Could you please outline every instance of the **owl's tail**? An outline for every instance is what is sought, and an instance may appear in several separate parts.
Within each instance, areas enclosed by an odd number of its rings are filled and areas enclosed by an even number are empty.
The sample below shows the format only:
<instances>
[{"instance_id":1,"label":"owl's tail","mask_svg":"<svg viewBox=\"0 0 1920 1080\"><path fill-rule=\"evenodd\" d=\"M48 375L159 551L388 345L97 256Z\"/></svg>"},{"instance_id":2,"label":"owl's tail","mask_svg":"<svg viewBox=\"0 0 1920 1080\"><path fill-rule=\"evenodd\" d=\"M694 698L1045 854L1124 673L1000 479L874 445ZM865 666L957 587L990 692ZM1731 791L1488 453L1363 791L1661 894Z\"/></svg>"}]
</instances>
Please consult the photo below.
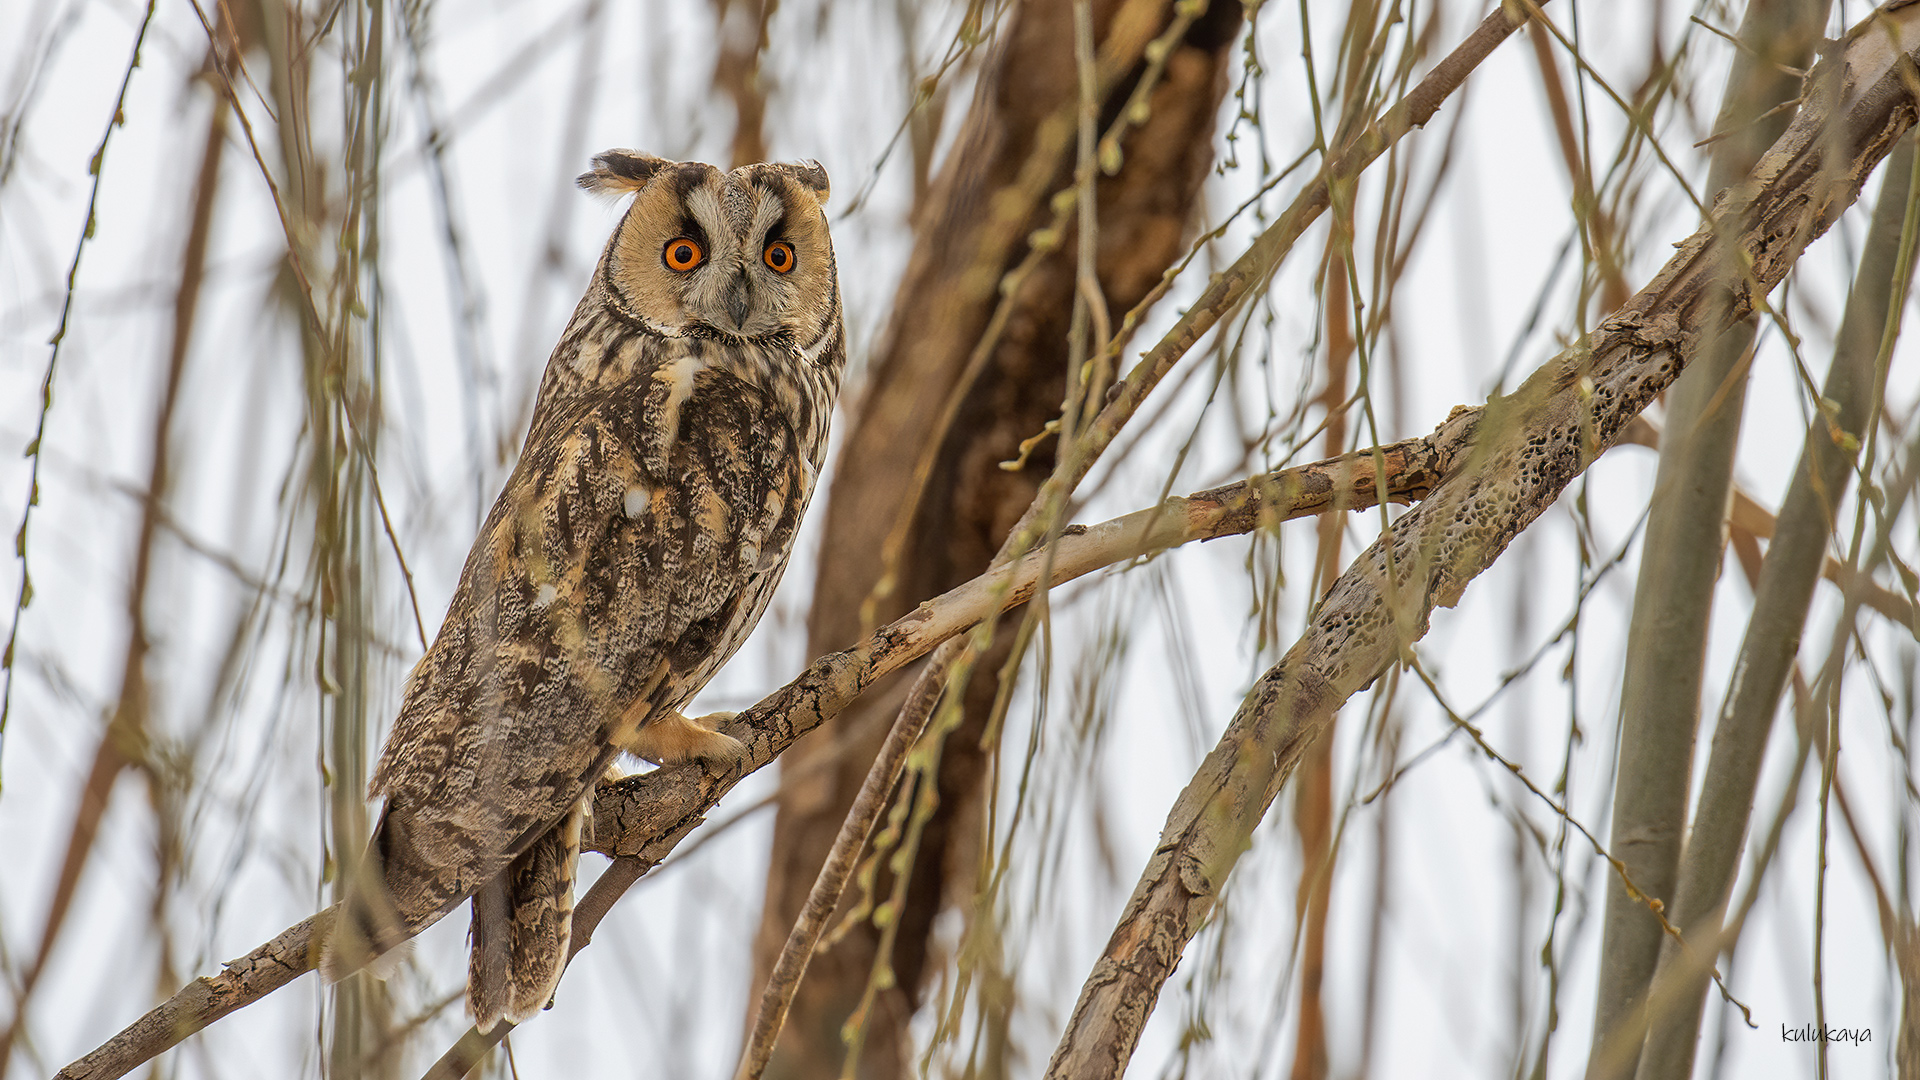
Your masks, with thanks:
<instances>
[{"instance_id":1,"label":"owl's tail","mask_svg":"<svg viewBox=\"0 0 1920 1080\"><path fill-rule=\"evenodd\" d=\"M488 1032L502 1019L518 1025L549 1004L568 958L574 900L573 888L583 833L589 822L591 793L559 822L472 897L471 944L468 1003L478 1031Z\"/></svg>"}]
</instances>

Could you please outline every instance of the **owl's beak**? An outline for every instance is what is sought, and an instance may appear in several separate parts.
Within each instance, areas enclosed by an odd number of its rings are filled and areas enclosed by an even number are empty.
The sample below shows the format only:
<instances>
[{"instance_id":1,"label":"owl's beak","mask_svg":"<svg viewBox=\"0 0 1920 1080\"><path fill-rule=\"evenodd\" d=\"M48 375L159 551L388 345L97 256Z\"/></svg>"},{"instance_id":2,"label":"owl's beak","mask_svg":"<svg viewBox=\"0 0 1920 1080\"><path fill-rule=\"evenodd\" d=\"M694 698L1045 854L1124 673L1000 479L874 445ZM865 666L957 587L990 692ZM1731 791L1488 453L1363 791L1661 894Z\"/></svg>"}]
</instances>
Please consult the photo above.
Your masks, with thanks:
<instances>
[{"instance_id":1,"label":"owl's beak","mask_svg":"<svg viewBox=\"0 0 1920 1080\"><path fill-rule=\"evenodd\" d=\"M739 272L728 286L725 299L727 310L733 321L736 329L742 329L749 313L750 291L750 282L745 272Z\"/></svg>"}]
</instances>

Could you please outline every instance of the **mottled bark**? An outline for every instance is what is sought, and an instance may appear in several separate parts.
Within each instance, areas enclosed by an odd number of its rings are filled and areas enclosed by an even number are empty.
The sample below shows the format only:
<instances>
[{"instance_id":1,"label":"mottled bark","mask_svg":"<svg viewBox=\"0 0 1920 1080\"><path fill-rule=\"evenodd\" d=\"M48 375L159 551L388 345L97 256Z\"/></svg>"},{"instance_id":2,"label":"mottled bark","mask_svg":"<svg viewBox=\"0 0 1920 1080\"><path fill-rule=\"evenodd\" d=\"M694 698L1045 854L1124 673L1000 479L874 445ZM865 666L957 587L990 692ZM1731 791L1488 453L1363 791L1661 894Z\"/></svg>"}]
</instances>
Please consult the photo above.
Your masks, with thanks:
<instances>
[{"instance_id":1,"label":"mottled bark","mask_svg":"<svg viewBox=\"0 0 1920 1080\"><path fill-rule=\"evenodd\" d=\"M891 327L851 408L825 511L826 528L809 633L813 653L844 647L874 626L983 571L1053 465L1051 439L1037 448L1019 472L999 467L1059 413L1066 382L1068 324L1075 274L1071 231L1022 278L982 365L970 371L970 360L994 319L1002 278L1028 256L1027 236L1053 221L1052 195L1073 183L1071 144L1054 148L1048 122L1077 101L1071 4L1048 3L1020 7L987 69L963 131L921 209L913 258L897 295ZM1122 141L1123 167L1098 181L1097 271L1107 308L1116 317L1140 301L1183 250L1200 188L1213 159L1213 128L1240 19L1240 4L1219 0L1188 29L1152 92L1149 118ZM940 808L922 836L892 961L898 984L880 995L869 1028L861 1076L900 1076L907 1060L906 1024L918 1002L931 923L955 889L971 888L985 760L977 746L1010 634L980 660L967 693L966 722L950 737L938 776ZM803 742L792 750L776 822L765 909L755 952L755 988L763 985L898 704L899 686L878 690L832 725L832 734ZM878 931L863 924L812 962L768 1077L837 1076L845 1051L840 1028L862 995L875 959ZM1102 58L1126 51L1133 58L1103 85L1102 131L1142 76L1141 48L1171 19L1174 4L1098 0L1092 10Z\"/></svg>"},{"instance_id":2,"label":"mottled bark","mask_svg":"<svg viewBox=\"0 0 1920 1080\"><path fill-rule=\"evenodd\" d=\"M1311 671L1289 662L1263 682L1229 739L1252 754L1216 753L1207 768L1224 779L1213 807L1227 812L1262 809L1332 707L1392 660L1407 635L1420 633L1433 604L1448 604L1601 448L1622 438L1623 418L1639 411L1719 325L1704 321L1703 295L1714 237L1707 231L1688 241L1666 271L1595 335L1488 409L1459 410L1435 436L1383 449L1378 487L1371 453L1260 478L1064 535L1050 550L960 587L889 625L852 650L823 657L795 682L741 715L731 733L743 739L748 755L738 768L714 775L693 767L664 769L603 788L596 803L596 849L620 856L579 906L579 941L620 890L670 852L738 781L839 711L863 690L937 643L1033 593L1040 566L1051 565L1054 585L1135 554L1322 511L1336 501L1364 509L1380 489L1405 500L1426 497L1445 476L1438 505L1400 518L1393 537L1344 574L1298 654L1311 661ZM1864 32L1848 39L1843 57L1848 79L1816 91L1801 121L1762 163L1755 191L1741 193L1726 214L1750 212L1754 227L1740 237L1760 287L1770 287L1857 193L1859 185L1913 119L1913 101L1895 65L1914 58ZM240 1008L310 968L323 913L182 992L60 1075L104 1078L123 1074L217 1017ZM1227 869L1219 838L1171 833L1153 863L1151 910L1114 940L1165 944L1199 926ZM1117 1005L1076 1009L1075 1027L1109 1018L1144 1020L1158 986L1157 954L1102 965L1103 983L1087 988ZM1884 8L1910 45L1920 39L1907 3ZM1180 353L1199 335L1177 331L1152 352ZM1740 291L1731 315L1743 314L1751 298ZM1187 919L1169 919L1163 905L1180 906ZM1432 114L1430 107L1409 113L1416 124Z\"/></svg>"}]
</instances>

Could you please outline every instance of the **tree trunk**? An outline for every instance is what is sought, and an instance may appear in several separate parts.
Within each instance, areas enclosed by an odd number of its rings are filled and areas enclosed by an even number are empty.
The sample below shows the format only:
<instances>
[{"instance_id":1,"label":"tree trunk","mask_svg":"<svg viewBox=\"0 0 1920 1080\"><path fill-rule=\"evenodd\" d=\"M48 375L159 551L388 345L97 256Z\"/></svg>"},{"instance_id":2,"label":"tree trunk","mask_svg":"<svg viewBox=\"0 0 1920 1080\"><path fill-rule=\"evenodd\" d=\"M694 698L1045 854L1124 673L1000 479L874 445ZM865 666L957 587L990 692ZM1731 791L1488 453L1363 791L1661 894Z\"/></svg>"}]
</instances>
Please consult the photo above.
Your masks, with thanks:
<instances>
[{"instance_id":1,"label":"tree trunk","mask_svg":"<svg viewBox=\"0 0 1920 1080\"><path fill-rule=\"evenodd\" d=\"M982 571L1053 465L1050 439L1016 472L999 467L1058 414L1066 383L1068 322L1075 276L1071 230L1017 282L1003 326L973 373L970 360L993 323L1002 278L1028 257L1028 235L1052 222L1054 193L1073 184L1072 144L1049 145L1049 121L1074 107L1078 94L1071 4L1026 4L1015 13L987 69L958 142L920 209L914 255L899 289L890 328L848 417L830 491L808 646L813 654L846 647L868 630ZM1123 166L1098 180L1097 271L1106 306L1116 319L1144 297L1183 250L1204 178L1213 160L1213 129L1241 19L1241 4L1218 0L1188 28L1150 96L1150 116L1122 141ZM966 721L948 742L939 773L939 810L922 837L892 962L898 981L879 995L868 1025L860 1077L905 1076L910 1046L907 1029L927 968L927 931L950 895L966 895L977 850L985 759L979 743L1005 644L981 659L967 694ZM897 681L876 691L786 756L762 923L755 947L755 987L763 985L908 683ZM873 971L879 932L862 923L812 962L767 1076L838 1076L845 1054L840 1032ZM1093 24L1101 58L1126 50L1126 73L1104 88L1100 126L1105 130L1144 75L1143 45L1170 25L1174 3L1094 0Z\"/></svg>"}]
</instances>

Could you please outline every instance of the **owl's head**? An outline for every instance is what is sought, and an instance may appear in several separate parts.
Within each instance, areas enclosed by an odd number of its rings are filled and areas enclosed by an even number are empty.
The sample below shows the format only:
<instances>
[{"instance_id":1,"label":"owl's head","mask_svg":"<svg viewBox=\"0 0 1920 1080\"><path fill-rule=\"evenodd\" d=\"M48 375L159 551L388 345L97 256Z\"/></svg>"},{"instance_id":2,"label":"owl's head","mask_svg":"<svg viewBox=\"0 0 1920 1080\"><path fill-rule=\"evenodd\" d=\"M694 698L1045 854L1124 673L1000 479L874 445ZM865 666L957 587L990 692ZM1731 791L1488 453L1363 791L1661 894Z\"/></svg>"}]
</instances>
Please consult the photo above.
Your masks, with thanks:
<instances>
[{"instance_id":1,"label":"owl's head","mask_svg":"<svg viewBox=\"0 0 1920 1080\"><path fill-rule=\"evenodd\" d=\"M578 178L583 189L635 195L601 266L616 305L657 332L670 335L715 334L730 338L759 339L786 332L802 346L826 333L837 313L835 264L824 209L830 191L827 175L817 162L746 165L727 173L705 163L669 161L632 150L613 150L595 157L593 170Z\"/></svg>"}]
</instances>

